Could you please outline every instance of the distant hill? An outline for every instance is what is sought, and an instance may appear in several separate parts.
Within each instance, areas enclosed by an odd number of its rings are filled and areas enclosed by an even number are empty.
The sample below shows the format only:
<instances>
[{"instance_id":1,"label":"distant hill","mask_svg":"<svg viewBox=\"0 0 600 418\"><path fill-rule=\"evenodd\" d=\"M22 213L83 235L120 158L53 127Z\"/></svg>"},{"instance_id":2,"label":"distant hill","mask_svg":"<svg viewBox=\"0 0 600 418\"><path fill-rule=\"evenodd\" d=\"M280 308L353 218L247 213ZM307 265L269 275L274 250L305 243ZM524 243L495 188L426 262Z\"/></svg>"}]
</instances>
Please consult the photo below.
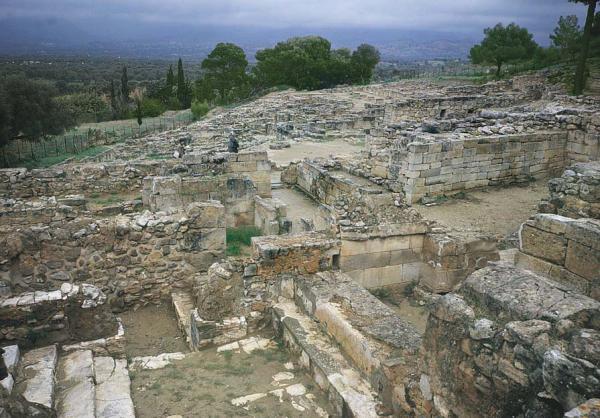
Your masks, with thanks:
<instances>
[{"instance_id":1,"label":"distant hill","mask_svg":"<svg viewBox=\"0 0 600 418\"><path fill-rule=\"evenodd\" d=\"M259 29L234 27L199 27L188 25L133 23L128 21L106 22L92 20L77 24L59 19L6 18L0 21L0 55L73 55L118 56L136 58L170 58L179 56L196 59L206 56L217 42L233 42L239 44L246 52L251 62L256 51L293 36L316 34L331 40L334 47L354 47L364 42L370 43L379 48L385 60L417 60L443 58L465 58L469 49L478 39L478 34L459 35L441 32L421 31L404 31L369 29L308 29L304 28L270 29Z\"/></svg>"}]
</instances>

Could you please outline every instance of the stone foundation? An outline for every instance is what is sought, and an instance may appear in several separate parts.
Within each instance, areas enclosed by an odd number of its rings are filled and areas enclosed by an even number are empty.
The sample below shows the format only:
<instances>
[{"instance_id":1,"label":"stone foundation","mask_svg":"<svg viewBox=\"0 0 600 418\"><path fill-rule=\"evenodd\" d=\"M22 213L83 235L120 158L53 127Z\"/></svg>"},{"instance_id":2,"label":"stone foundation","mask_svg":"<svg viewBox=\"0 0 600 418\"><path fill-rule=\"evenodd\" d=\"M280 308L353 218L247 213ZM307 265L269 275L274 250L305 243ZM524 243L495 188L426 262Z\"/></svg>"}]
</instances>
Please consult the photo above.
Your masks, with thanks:
<instances>
[{"instance_id":1,"label":"stone foundation","mask_svg":"<svg viewBox=\"0 0 600 418\"><path fill-rule=\"evenodd\" d=\"M597 397L600 392L598 369L589 361L598 362L593 346L600 336L600 303L587 297L572 293L551 281L531 273L499 263L477 271L468 278L457 292L443 296L434 307L430 316L423 342L421 387L429 389L429 401L435 409L435 415L469 417L492 416L560 416L591 397Z\"/></svg>"},{"instance_id":2,"label":"stone foundation","mask_svg":"<svg viewBox=\"0 0 600 418\"><path fill-rule=\"evenodd\" d=\"M543 214L538 214L524 224L519 232L520 250L516 257L516 265L557 281L595 299L600 300L600 221L591 219L571 219L559 215Z\"/></svg>"}]
</instances>

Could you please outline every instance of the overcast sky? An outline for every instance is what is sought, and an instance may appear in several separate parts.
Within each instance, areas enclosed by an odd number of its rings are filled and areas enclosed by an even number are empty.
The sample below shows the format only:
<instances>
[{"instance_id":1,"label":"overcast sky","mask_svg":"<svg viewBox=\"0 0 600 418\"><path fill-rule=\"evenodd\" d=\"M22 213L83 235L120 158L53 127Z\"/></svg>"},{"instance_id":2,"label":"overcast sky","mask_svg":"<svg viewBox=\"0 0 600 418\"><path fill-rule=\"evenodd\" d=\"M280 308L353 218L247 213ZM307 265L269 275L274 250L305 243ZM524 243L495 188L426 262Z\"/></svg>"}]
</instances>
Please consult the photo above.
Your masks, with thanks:
<instances>
[{"instance_id":1,"label":"overcast sky","mask_svg":"<svg viewBox=\"0 0 600 418\"><path fill-rule=\"evenodd\" d=\"M136 0L0 0L0 17L35 17L68 19L75 23L101 19L109 26L112 21L124 21L143 24L155 22L219 26L247 26L261 28L344 28L426 30L457 32L470 32L479 31L498 22L508 23L513 21L530 29L537 37L548 37L560 15L577 14L581 19L584 15L584 6L563 0L358 0Z\"/></svg>"}]
</instances>

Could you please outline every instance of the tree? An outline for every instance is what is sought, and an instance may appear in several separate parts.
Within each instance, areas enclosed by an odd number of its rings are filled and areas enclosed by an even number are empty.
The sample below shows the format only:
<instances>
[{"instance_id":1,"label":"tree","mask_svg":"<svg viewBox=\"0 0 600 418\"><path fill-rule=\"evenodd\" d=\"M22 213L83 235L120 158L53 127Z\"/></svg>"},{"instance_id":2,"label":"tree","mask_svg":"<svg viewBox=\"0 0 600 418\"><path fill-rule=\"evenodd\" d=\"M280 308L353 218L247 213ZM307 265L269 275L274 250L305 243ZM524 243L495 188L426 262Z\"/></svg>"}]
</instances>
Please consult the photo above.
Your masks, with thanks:
<instances>
[{"instance_id":1,"label":"tree","mask_svg":"<svg viewBox=\"0 0 600 418\"><path fill-rule=\"evenodd\" d=\"M181 58L179 58L178 63L177 77L176 81L177 85L177 98L182 108L186 109L190 107L191 103L191 88L188 82L186 81L183 68L183 64Z\"/></svg>"},{"instance_id":2,"label":"tree","mask_svg":"<svg viewBox=\"0 0 600 418\"><path fill-rule=\"evenodd\" d=\"M248 63L244 51L237 45L230 43L219 43L202 62L201 67L203 71L203 80L197 87L197 91L200 91L207 95L212 96L211 92L217 92L218 100L221 103L228 103L233 100L245 97L248 91L249 82L246 70ZM198 97L199 101L210 100L213 97L202 97Z\"/></svg>"},{"instance_id":3,"label":"tree","mask_svg":"<svg viewBox=\"0 0 600 418\"><path fill-rule=\"evenodd\" d=\"M582 34L581 30L578 24L577 16L573 15L570 15L565 17L561 16L559 19L558 24L550 38L552 41L552 45L558 49L562 59L571 61L575 59L579 51Z\"/></svg>"},{"instance_id":4,"label":"tree","mask_svg":"<svg viewBox=\"0 0 600 418\"><path fill-rule=\"evenodd\" d=\"M142 108L144 97L144 92L142 88L137 87L132 91L131 96L135 103L135 113L137 120L138 125L141 133L141 126L143 122L142 120L143 116L143 108Z\"/></svg>"},{"instance_id":5,"label":"tree","mask_svg":"<svg viewBox=\"0 0 600 418\"><path fill-rule=\"evenodd\" d=\"M173 87L174 85L175 87L175 78L172 65L170 65L167 73L166 80L167 86Z\"/></svg>"},{"instance_id":6,"label":"tree","mask_svg":"<svg viewBox=\"0 0 600 418\"><path fill-rule=\"evenodd\" d=\"M575 74L574 87L573 93L576 95L581 95L585 86L585 72L587 60L589 54L590 44L592 36L592 28L594 23L596 6L599 0L568 0L571 2L582 3L588 6L581 44L581 48Z\"/></svg>"},{"instance_id":7,"label":"tree","mask_svg":"<svg viewBox=\"0 0 600 418\"><path fill-rule=\"evenodd\" d=\"M485 37L483 41L471 48L470 53L471 61L475 64L479 64L492 65L496 66L496 77L500 78L502 65L526 60L532 58L538 46L533 39L528 30L512 23L505 27L500 22L496 26L484 30Z\"/></svg>"},{"instance_id":8,"label":"tree","mask_svg":"<svg viewBox=\"0 0 600 418\"><path fill-rule=\"evenodd\" d=\"M121 83L121 93L124 101L128 101L127 100L129 96L130 92L128 81L127 68L125 65L122 70Z\"/></svg>"},{"instance_id":9,"label":"tree","mask_svg":"<svg viewBox=\"0 0 600 418\"><path fill-rule=\"evenodd\" d=\"M114 80L111 79L110 84L110 105L112 113L112 118L115 120L119 112L116 93Z\"/></svg>"},{"instance_id":10,"label":"tree","mask_svg":"<svg viewBox=\"0 0 600 418\"><path fill-rule=\"evenodd\" d=\"M362 44L352 53L352 62L354 71L356 75L355 81L362 83L366 83L370 81L375 67L380 61L380 53L375 47L368 44Z\"/></svg>"},{"instance_id":11,"label":"tree","mask_svg":"<svg viewBox=\"0 0 600 418\"><path fill-rule=\"evenodd\" d=\"M45 136L61 134L66 129L75 125L75 120L67 109L60 105L56 99L57 91L53 86L43 82L28 80L21 76L12 76L5 79L3 85L11 117L8 131L11 138L21 135L31 141L36 141Z\"/></svg>"}]
</instances>

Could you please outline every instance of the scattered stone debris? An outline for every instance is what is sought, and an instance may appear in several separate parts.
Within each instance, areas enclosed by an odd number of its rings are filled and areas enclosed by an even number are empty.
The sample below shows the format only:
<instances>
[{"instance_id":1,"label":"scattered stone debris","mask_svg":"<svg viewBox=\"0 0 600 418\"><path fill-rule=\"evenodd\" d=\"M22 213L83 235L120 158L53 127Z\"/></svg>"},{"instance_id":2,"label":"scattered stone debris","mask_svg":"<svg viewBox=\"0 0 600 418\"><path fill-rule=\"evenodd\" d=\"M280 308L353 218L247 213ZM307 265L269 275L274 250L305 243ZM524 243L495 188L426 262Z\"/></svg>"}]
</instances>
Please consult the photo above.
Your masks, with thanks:
<instances>
[{"instance_id":1,"label":"scattered stone debris","mask_svg":"<svg viewBox=\"0 0 600 418\"><path fill-rule=\"evenodd\" d=\"M531 416L591 417L599 414L600 385L600 100L594 96L570 97L539 73L481 85L411 81L304 92L281 91L232 108L222 109L191 126L124 141L99 156L42 169L0 169L0 332L5 370L0 386L0 416L80 416L84 417L183 416L200 407L228 417L238 414L325 417L421 416L426 417ZM548 182L548 193L538 206L509 213L501 234L471 227L474 217L464 212L463 228L453 228L426 217L432 211L452 211L453 203L476 193ZM172 329L181 332L181 345L137 353L120 318L145 306L166 303L174 306ZM420 323L393 300L411 300L419 311ZM131 328L129 335L144 340L146 329ZM478 217L482 223L496 211Z\"/></svg>"}]
</instances>

